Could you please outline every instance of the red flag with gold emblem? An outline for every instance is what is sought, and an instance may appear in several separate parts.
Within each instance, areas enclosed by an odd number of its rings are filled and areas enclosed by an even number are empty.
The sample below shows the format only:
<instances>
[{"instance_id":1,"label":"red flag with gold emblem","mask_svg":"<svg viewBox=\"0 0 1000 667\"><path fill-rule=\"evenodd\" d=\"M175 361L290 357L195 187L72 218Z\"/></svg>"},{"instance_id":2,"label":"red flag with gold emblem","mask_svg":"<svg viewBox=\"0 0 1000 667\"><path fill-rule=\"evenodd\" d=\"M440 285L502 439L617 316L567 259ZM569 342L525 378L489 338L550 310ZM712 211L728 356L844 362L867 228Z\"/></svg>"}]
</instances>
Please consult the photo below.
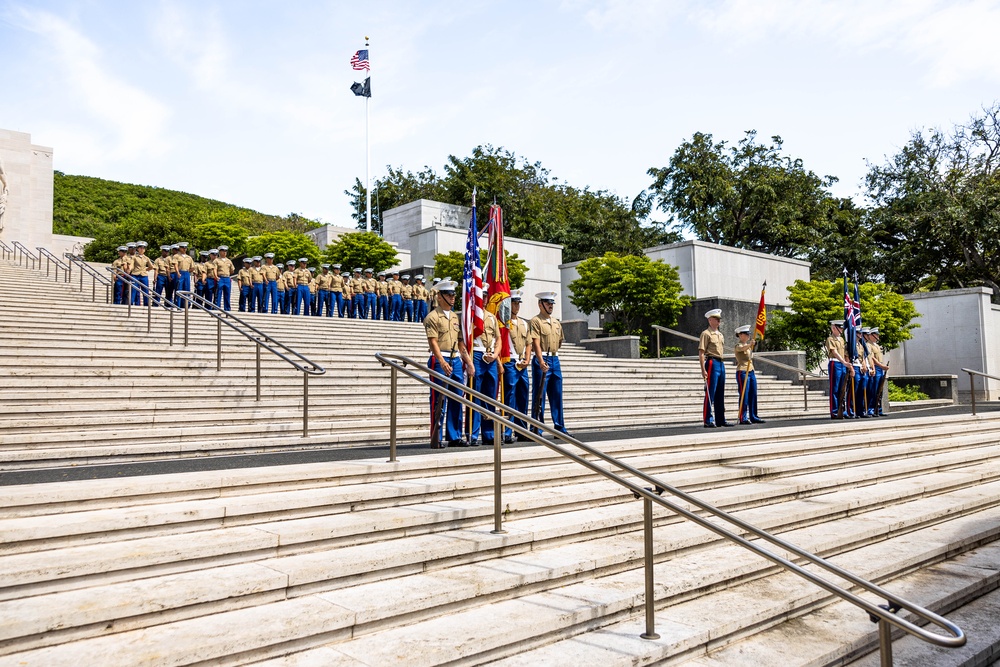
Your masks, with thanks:
<instances>
[{"instance_id":1,"label":"red flag with gold emblem","mask_svg":"<svg viewBox=\"0 0 1000 667\"><path fill-rule=\"evenodd\" d=\"M765 301L766 280L763 284L760 299L756 320L754 332L754 339L760 340L764 339L767 320Z\"/></svg>"},{"instance_id":2,"label":"red flag with gold emblem","mask_svg":"<svg viewBox=\"0 0 1000 667\"><path fill-rule=\"evenodd\" d=\"M501 347L500 360L503 364L510 360L510 347L509 327L511 316L510 286L504 247L502 208L495 204L490 207L487 228L489 235L489 242L485 276L489 286L485 305L485 309L496 316L500 329Z\"/></svg>"}]
</instances>

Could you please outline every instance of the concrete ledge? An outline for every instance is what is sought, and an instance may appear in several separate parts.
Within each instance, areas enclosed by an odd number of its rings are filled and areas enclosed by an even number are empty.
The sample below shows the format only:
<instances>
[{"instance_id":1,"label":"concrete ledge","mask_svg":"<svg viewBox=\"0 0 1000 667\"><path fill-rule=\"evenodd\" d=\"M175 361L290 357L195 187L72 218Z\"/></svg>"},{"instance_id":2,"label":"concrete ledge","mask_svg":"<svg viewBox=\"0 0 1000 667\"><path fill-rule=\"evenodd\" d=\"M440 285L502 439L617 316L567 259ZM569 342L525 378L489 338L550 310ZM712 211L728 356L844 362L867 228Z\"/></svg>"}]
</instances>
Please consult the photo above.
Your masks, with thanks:
<instances>
[{"instance_id":1,"label":"concrete ledge","mask_svg":"<svg viewBox=\"0 0 1000 667\"><path fill-rule=\"evenodd\" d=\"M943 375L907 375L889 376L888 380L893 382L897 387L915 386L922 392L928 395L929 399L945 399L953 403L958 403L958 379L956 375L941 374Z\"/></svg>"},{"instance_id":2,"label":"concrete ledge","mask_svg":"<svg viewBox=\"0 0 1000 667\"><path fill-rule=\"evenodd\" d=\"M577 344L584 340L590 339L589 324L587 320L562 320L563 331L566 342Z\"/></svg>"},{"instance_id":3,"label":"concrete ledge","mask_svg":"<svg viewBox=\"0 0 1000 667\"><path fill-rule=\"evenodd\" d=\"M639 336L621 336L617 337L612 337L582 340L578 343L583 347L594 351L607 357L629 359L638 359L640 355L639 350Z\"/></svg>"}]
</instances>

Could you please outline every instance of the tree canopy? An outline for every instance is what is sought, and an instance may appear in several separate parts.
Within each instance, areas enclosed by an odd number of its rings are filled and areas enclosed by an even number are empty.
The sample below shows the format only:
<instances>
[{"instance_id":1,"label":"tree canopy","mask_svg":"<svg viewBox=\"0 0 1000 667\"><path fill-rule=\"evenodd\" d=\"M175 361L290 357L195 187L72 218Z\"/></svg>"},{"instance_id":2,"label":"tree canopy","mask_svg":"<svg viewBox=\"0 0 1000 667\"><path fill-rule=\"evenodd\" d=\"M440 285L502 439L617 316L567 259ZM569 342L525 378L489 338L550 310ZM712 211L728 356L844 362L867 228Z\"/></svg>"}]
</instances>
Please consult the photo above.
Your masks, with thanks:
<instances>
[{"instance_id":1,"label":"tree canopy","mask_svg":"<svg viewBox=\"0 0 1000 667\"><path fill-rule=\"evenodd\" d=\"M447 253L440 253L435 255L434 276L443 279L450 276L453 280L457 280L460 284L464 273L465 254L457 251L451 251ZM505 249L505 255L507 262L508 276L511 289L519 289L523 287L527 272L530 270L522 259L515 253L511 253ZM480 249L480 256L481 266L485 267L488 252L484 249Z\"/></svg>"},{"instance_id":2,"label":"tree canopy","mask_svg":"<svg viewBox=\"0 0 1000 667\"><path fill-rule=\"evenodd\" d=\"M949 133L939 129L914 132L906 145L883 164L871 166L866 181L869 196L874 203L872 237L883 267L886 281L907 292L924 290L987 286L994 290L994 299L1000 298L1000 118L1000 104L995 104L963 125L956 125Z\"/></svg>"},{"instance_id":3,"label":"tree canopy","mask_svg":"<svg viewBox=\"0 0 1000 667\"><path fill-rule=\"evenodd\" d=\"M681 294L682 289L677 268L658 260L654 261L643 255L620 255L614 252L608 252L600 257L589 258L576 266L580 277L569 284L570 301L584 313L599 311L611 320L607 327L612 334L622 335L638 333L643 322L667 326L674 326L681 310L690 302L690 298Z\"/></svg>"},{"instance_id":4,"label":"tree canopy","mask_svg":"<svg viewBox=\"0 0 1000 667\"><path fill-rule=\"evenodd\" d=\"M262 256L267 252L275 252L275 263L293 260L297 261L303 257L308 258L309 264L314 266L318 264L320 259L320 250L311 237L301 232L289 231L272 231L248 239L245 246L246 256Z\"/></svg>"},{"instance_id":5,"label":"tree canopy","mask_svg":"<svg viewBox=\"0 0 1000 667\"><path fill-rule=\"evenodd\" d=\"M375 180L372 202L378 207L373 213L373 227L381 230L381 212L421 198L466 206L470 205L474 187L478 191L477 214L480 220L487 220L489 206L494 200L504 208L505 233L513 237L565 245L563 261L573 261L602 253L612 247L623 253L640 253L643 248L681 240L679 234L660 225L647 221L648 207L636 207L612 193L602 190L580 189L558 181L540 162L532 162L509 151L488 145L473 148L471 156L460 158L450 154L440 175L429 165L415 172L389 166L385 177ZM352 189L344 192L352 201L359 228L363 229L365 222L365 187L357 179Z\"/></svg>"},{"instance_id":6,"label":"tree canopy","mask_svg":"<svg viewBox=\"0 0 1000 667\"><path fill-rule=\"evenodd\" d=\"M750 130L734 147L723 141L714 144L712 135L699 132L676 149L667 167L649 169L648 174L654 178L648 193L659 209L674 216L681 226L691 231L701 240L777 255L804 258L811 249L820 246L830 225L828 217L831 196L826 189L837 180L832 176L820 177L804 168L802 160L782 155L782 137L773 136L769 145L756 142L756 131Z\"/></svg>"},{"instance_id":7,"label":"tree canopy","mask_svg":"<svg viewBox=\"0 0 1000 667\"><path fill-rule=\"evenodd\" d=\"M371 268L376 272L387 270L396 265L398 254L396 249L374 232L357 232L342 235L338 240L327 247L324 256L325 260L331 263L341 263L346 273L357 267L366 268Z\"/></svg>"},{"instance_id":8,"label":"tree canopy","mask_svg":"<svg viewBox=\"0 0 1000 667\"><path fill-rule=\"evenodd\" d=\"M805 351L808 367L815 367L825 358L824 343L830 332L829 321L844 318L843 282L818 280L807 281L797 280L788 290L791 306L789 311L772 311L772 321L768 324L767 337L774 346ZM912 338L911 330L919 325L911 322L918 314L913 304L885 283L869 283L859 284L859 291L863 326L880 328L880 344L885 351L897 348L904 340ZM853 283L849 283L849 288L853 297Z\"/></svg>"}]
</instances>

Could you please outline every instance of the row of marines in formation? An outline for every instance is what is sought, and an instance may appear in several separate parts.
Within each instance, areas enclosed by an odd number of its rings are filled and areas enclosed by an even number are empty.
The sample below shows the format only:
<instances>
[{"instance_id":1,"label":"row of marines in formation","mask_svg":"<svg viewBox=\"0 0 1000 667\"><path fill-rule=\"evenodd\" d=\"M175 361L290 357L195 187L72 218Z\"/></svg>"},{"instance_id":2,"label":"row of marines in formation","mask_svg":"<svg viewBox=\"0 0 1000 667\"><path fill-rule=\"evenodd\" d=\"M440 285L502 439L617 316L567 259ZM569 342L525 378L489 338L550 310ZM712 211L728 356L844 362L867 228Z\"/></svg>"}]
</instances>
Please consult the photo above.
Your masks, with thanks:
<instances>
[{"instance_id":1,"label":"row of marines in formation","mask_svg":"<svg viewBox=\"0 0 1000 667\"><path fill-rule=\"evenodd\" d=\"M824 343L828 358L830 410L832 419L884 417L883 397L888 367L879 344L880 333L877 327L863 327L858 330L862 337L857 340L855 358L849 361L843 334L845 324L844 320L832 320L831 334ZM722 309L707 311L708 327L699 338L699 359L705 387L703 410L703 421L706 428L734 426L732 422L726 422L724 396L726 374L723 360L724 336L719 329ZM753 363L753 351L757 340L751 340L751 325L745 325L734 329L737 337L734 353L737 367L738 409L740 424L764 423L757 413L757 384Z\"/></svg>"},{"instance_id":2,"label":"row of marines in formation","mask_svg":"<svg viewBox=\"0 0 1000 667\"><path fill-rule=\"evenodd\" d=\"M319 273L307 264L309 259L289 260L283 265L274 261L274 253L242 258L242 268L238 271L228 256L228 246L201 252L201 261L197 262L189 255L187 242L161 246L161 256L152 261L145 253L147 244L141 241L118 247L119 257L112 264L115 270L114 302L118 304L149 305L144 289L134 286L133 280L149 289L149 272L153 271L152 291L154 304L169 307L178 291L193 291L207 305L229 311L234 280L239 294L238 311L243 312L321 316L334 317L334 309L339 317L396 321L422 321L427 314L432 300L431 291L425 288L423 274L400 276L399 272L379 272L377 280L372 269L355 268L352 276L341 275L341 264L322 264Z\"/></svg>"}]
</instances>

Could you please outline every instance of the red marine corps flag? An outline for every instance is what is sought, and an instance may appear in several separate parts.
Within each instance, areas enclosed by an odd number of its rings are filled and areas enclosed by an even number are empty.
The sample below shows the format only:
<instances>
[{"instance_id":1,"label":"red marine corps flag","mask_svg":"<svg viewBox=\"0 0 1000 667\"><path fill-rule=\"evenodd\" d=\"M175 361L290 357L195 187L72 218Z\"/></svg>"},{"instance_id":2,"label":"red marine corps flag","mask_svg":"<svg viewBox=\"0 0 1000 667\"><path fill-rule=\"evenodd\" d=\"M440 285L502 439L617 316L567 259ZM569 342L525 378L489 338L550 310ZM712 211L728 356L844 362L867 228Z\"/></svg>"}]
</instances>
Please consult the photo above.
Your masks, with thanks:
<instances>
[{"instance_id":1,"label":"red marine corps flag","mask_svg":"<svg viewBox=\"0 0 1000 667\"><path fill-rule=\"evenodd\" d=\"M766 281L764 281L762 288L753 337L756 340L764 340L767 319L765 303L765 299Z\"/></svg>"},{"instance_id":2,"label":"red marine corps flag","mask_svg":"<svg viewBox=\"0 0 1000 667\"><path fill-rule=\"evenodd\" d=\"M489 236L489 246L486 267L486 274L489 287L485 309L496 316L500 329L501 348L500 363L507 363L511 358L510 349L509 326L511 317L510 285L504 248L502 208L495 204L490 207L487 229Z\"/></svg>"}]
</instances>

